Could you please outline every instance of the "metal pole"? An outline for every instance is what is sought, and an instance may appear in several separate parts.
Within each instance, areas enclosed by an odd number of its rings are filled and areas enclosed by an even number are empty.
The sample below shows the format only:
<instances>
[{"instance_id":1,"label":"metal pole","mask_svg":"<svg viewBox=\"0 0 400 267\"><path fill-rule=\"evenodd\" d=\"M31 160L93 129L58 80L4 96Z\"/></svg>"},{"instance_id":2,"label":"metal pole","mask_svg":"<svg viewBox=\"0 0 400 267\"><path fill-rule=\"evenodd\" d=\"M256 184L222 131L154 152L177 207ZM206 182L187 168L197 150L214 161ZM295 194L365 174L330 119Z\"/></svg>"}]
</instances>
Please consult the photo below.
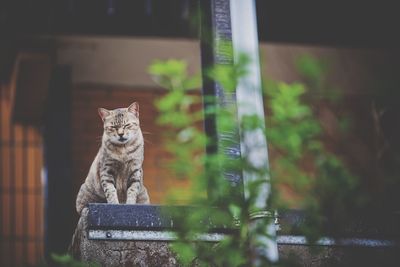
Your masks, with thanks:
<instances>
[{"instance_id":1,"label":"metal pole","mask_svg":"<svg viewBox=\"0 0 400 267\"><path fill-rule=\"evenodd\" d=\"M210 68L216 65L233 65L233 59L231 43L232 34L231 31L231 22L230 15L229 0L200 0L201 14L201 61L203 73L203 83L204 109L216 107L220 110L227 110L236 111L236 91L230 92L223 89L221 85L211 79L206 75L205 71ZM204 127L207 135L213 141L207 148L207 154L223 153L233 160L240 159L240 147L239 126L233 127L229 131L220 129L218 118L215 113L210 115L206 115ZM243 184L241 172L232 170L224 170L225 179L231 184L232 188L233 197L243 197ZM214 102L210 102L209 99L214 99ZM214 189L211 187L209 193Z\"/></svg>"},{"instance_id":2,"label":"metal pole","mask_svg":"<svg viewBox=\"0 0 400 267\"><path fill-rule=\"evenodd\" d=\"M246 115L256 115L260 120L264 121L264 116L263 99L261 89L261 81L259 57L257 27L255 5L254 0L230 0L230 7L232 31L232 39L234 55L234 60L237 61L240 55L244 54L251 60L247 67L247 75L240 77L236 90L237 98L239 123ZM242 134L241 147L241 152L255 168L268 168L268 157L267 142L262 128L251 131L247 131ZM270 261L275 262L278 260L278 253L277 244L275 238L275 226L272 221L264 230L273 238L260 237L255 245L259 257L267 257ZM257 210L267 210L267 200L270 194L270 187L269 176L265 177L267 182L263 184L257 195L255 206ZM246 184L258 178L251 173L243 172L243 179L245 184L245 197L248 197L248 193ZM254 220L255 228L260 221L266 217ZM259 259L255 259L254 266L260 265Z\"/></svg>"}]
</instances>

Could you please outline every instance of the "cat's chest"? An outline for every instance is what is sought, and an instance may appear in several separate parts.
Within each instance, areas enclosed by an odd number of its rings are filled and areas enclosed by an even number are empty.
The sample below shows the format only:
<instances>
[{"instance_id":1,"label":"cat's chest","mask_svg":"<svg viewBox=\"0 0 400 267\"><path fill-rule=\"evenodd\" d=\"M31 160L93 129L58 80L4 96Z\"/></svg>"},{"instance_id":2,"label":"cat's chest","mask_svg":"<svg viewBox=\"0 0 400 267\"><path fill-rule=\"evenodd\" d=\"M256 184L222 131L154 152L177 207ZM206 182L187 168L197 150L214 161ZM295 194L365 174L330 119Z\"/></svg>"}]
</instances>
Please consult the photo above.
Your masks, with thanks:
<instances>
[{"instance_id":1,"label":"cat's chest","mask_svg":"<svg viewBox=\"0 0 400 267\"><path fill-rule=\"evenodd\" d=\"M132 149L128 148L121 148L107 155L114 160L118 161L119 163L124 165L124 166L128 167L129 165L136 164L140 157L137 153L132 153Z\"/></svg>"},{"instance_id":2,"label":"cat's chest","mask_svg":"<svg viewBox=\"0 0 400 267\"><path fill-rule=\"evenodd\" d=\"M130 147L125 147L121 148L115 152L114 156L116 156L121 162L128 163L133 161L135 162L141 159L142 157L141 153L142 153L143 150L138 146L128 146Z\"/></svg>"},{"instance_id":3,"label":"cat's chest","mask_svg":"<svg viewBox=\"0 0 400 267\"><path fill-rule=\"evenodd\" d=\"M137 153L139 151L134 151L132 154L132 150L128 147L129 148L121 148L117 150L109 151L104 151L102 156L100 165L106 169L110 168L114 178L125 177L129 177L132 172L136 169L140 168L143 157Z\"/></svg>"},{"instance_id":4,"label":"cat's chest","mask_svg":"<svg viewBox=\"0 0 400 267\"><path fill-rule=\"evenodd\" d=\"M125 176L130 173L136 168L137 168L137 161L135 158L126 156L119 156L112 159L112 160L115 165L115 167L118 176Z\"/></svg>"},{"instance_id":5,"label":"cat's chest","mask_svg":"<svg viewBox=\"0 0 400 267\"><path fill-rule=\"evenodd\" d=\"M119 161L114 160L115 168L115 169L112 173L114 174L113 177L115 183L115 187L117 191L117 193L118 199L120 203L125 203L126 199L126 193L134 172L135 167L132 160L124 159L126 160L117 160Z\"/></svg>"}]
</instances>

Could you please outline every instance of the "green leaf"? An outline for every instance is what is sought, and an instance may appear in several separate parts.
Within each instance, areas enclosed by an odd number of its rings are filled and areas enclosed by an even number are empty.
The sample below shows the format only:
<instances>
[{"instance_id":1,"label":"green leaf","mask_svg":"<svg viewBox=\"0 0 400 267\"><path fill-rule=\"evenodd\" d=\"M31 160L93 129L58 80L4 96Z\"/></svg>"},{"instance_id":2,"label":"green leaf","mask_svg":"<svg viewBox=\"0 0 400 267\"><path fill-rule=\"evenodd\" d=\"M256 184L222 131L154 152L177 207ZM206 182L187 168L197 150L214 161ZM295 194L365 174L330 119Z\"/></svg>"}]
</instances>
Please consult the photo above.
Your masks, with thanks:
<instances>
[{"instance_id":1,"label":"green leaf","mask_svg":"<svg viewBox=\"0 0 400 267\"><path fill-rule=\"evenodd\" d=\"M149 66L148 71L150 74L158 76L180 77L182 77L186 76L187 63L182 60L170 59L165 61L157 60L155 61Z\"/></svg>"},{"instance_id":2,"label":"green leaf","mask_svg":"<svg viewBox=\"0 0 400 267\"><path fill-rule=\"evenodd\" d=\"M183 87L187 90L192 89L196 89L200 88L202 84L202 80L200 75L196 75L192 77L189 77L183 81Z\"/></svg>"},{"instance_id":3,"label":"green leaf","mask_svg":"<svg viewBox=\"0 0 400 267\"><path fill-rule=\"evenodd\" d=\"M316 80L320 80L326 70L327 65L326 64L307 54L305 54L301 56L295 61L295 64L299 72L303 75L311 79Z\"/></svg>"},{"instance_id":4,"label":"green leaf","mask_svg":"<svg viewBox=\"0 0 400 267\"><path fill-rule=\"evenodd\" d=\"M178 255L178 259L181 261L184 266L188 266L196 257L196 254L193 248L190 244L186 243L178 242L174 242L176 243L172 243L170 246Z\"/></svg>"}]
</instances>

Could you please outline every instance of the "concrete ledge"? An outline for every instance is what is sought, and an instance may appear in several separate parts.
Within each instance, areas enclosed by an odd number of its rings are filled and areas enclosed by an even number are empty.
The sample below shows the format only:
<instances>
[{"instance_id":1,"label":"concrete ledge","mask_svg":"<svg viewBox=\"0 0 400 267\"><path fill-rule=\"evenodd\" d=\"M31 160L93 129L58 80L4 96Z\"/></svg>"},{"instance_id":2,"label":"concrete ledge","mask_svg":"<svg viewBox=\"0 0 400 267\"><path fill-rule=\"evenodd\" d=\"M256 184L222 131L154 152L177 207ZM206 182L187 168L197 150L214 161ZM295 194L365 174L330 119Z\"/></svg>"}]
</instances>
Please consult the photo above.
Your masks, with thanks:
<instances>
[{"instance_id":1,"label":"concrete ledge","mask_svg":"<svg viewBox=\"0 0 400 267\"><path fill-rule=\"evenodd\" d=\"M169 207L154 205L126 205L90 204L88 208L84 208L75 232L69 252L77 259L87 262L95 262L105 266L178 266L177 256L169 248L168 244L176 240L174 232L179 224L174 217L175 212L189 212L194 207ZM385 266L396 266L400 261L397 217L381 217L351 225L341 238L329 237L322 238L316 243L310 246L304 236L296 235L293 231L304 222L304 217L301 212L293 211L285 213L280 216L280 226L282 230L278 232L277 239L280 259L283 263L292 266L379 266L374 264L381 263ZM234 229L226 226L212 224L212 218L208 218L204 223L214 226L213 231L200 236L196 240L212 242L217 242ZM210 243L211 247L216 243Z\"/></svg>"},{"instance_id":2,"label":"concrete ledge","mask_svg":"<svg viewBox=\"0 0 400 267\"><path fill-rule=\"evenodd\" d=\"M88 228L93 230L95 229L118 230L127 230L172 231L178 229L181 225L181 217L188 215L197 207L191 206L176 206L154 205L142 205L138 204L134 205L120 204L93 203L88 205ZM203 221L199 222L205 225L213 232L217 232L222 233L235 231L233 220L231 225L225 225L217 222L218 220L213 218L211 214L207 218L203 218ZM221 211L215 209L216 212L221 213Z\"/></svg>"},{"instance_id":3,"label":"concrete ledge","mask_svg":"<svg viewBox=\"0 0 400 267\"><path fill-rule=\"evenodd\" d=\"M114 240L116 241L102 240L91 240L88 236L88 217L89 209L85 208L82 212L81 216L74 234L70 248L70 252L74 258L87 262L99 263L102 266L118 267L116 266L177 266L177 261L175 256L169 248L167 242L136 241Z\"/></svg>"}]
</instances>

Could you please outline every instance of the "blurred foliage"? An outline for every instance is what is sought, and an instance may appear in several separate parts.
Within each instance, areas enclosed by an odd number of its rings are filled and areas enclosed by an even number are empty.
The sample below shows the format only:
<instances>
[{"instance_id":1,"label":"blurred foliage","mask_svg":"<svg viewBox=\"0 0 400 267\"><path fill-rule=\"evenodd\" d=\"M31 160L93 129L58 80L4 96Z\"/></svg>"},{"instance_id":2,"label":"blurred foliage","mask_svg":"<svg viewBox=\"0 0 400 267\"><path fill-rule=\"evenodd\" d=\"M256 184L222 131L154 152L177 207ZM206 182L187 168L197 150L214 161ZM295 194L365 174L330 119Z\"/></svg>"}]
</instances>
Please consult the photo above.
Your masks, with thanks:
<instances>
[{"instance_id":1,"label":"blurred foliage","mask_svg":"<svg viewBox=\"0 0 400 267\"><path fill-rule=\"evenodd\" d=\"M310 93L312 93L312 96L316 96L328 100L332 102L336 102L342 98L340 91L327 81L327 74L330 68L331 62L324 58L316 58L307 54L303 54L296 59L294 63L298 72L302 77L305 84L308 88Z\"/></svg>"},{"instance_id":2,"label":"blurred foliage","mask_svg":"<svg viewBox=\"0 0 400 267\"><path fill-rule=\"evenodd\" d=\"M43 267L51 266L54 267L54 266L61 267L100 267L100 265L95 263L89 262L82 262L75 259L70 255L68 254L58 254L52 253L51 256L50 262L46 263L43 263L38 266Z\"/></svg>"},{"instance_id":3,"label":"blurred foliage","mask_svg":"<svg viewBox=\"0 0 400 267\"><path fill-rule=\"evenodd\" d=\"M265 95L265 105L267 109L267 129L266 134L271 154L271 171L274 193L273 204L280 210L295 206L306 212L306 221L302 226L302 231L311 242L316 241L323 231L339 232L345 228L366 203L366 194L362 191L359 178L350 172L348 168L341 159L327 148L324 142L325 132L321 126L321 122L317 115L319 107L317 103L324 103L332 108L339 106L341 97L340 93L326 81L326 74L329 68L327 60L318 60L308 55L301 55L294 64L303 78L303 82L288 84L271 80L265 81L264 89ZM340 134L344 136L351 121L350 117L338 117L341 129ZM280 196L281 189L285 189L295 196L291 202Z\"/></svg>"},{"instance_id":4,"label":"blurred foliage","mask_svg":"<svg viewBox=\"0 0 400 267\"><path fill-rule=\"evenodd\" d=\"M160 112L157 122L171 130L165 133L165 145L171 156L170 165L178 177L190 179L191 188L185 190L191 193L190 205L194 207L188 214L174 214L180 218L180 222L178 235L179 239L171 245L177 253L182 264L187 265L196 264L200 266L249 266L254 258L255 246L261 236L269 237L264 228L271 222L271 218L266 219L259 225L253 225L250 215L254 210L258 190L267 183L266 176L268 172L266 165L256 169L246 158L240 159L235 159L228 157L222 153L206 154L205 147L215 145L215 141L205 135L200 124L206 116L215 116L218 131L229 132L237 125L236 115L233 109L227 107L221 108L211 104L208 109L203 110L201 104L203 100L200 94L189 90L190 88L181 85L192 79L185 74L186 62L169 60L164 62L157 61L149 67L149 72L160 85L169 89L167 94L154 103ZM247 57L243 56L237 65L229 66L216 66L206 72L208 76L221 84L227 92L236 88L238 78L246 74ZM238 196L238 189L233 187L224 177L224 172L239 172L243 170L251 171L254 177L254 182L249 183L247 190L251 191L250 197L246 199ZM222 241L217 244L205 242L192 242L198 234L212 231L213 227L236 229ZM242 133L261 127L264 123L255 117L249 116L243 118ZM169 75L173 72L167 69L171 66L171 62L175 62L173 68L181 70L178 75ZM179 197L180 191L176 192L169 197L171 205ZM225 140L220 143L225 147L229 147L231 140ZM205 97L204 101L215 103L215 99ZM198 222L206 222L212 217L212 224ZM268 264L268 259L262 259L263 263Z\"/></svg>"},{"instance_id":5,"label":"blurred foliage","mask_svg":"<svg viewBox=\"0 0 400 267\"><path fill-rule=\"evenodd\" d=\"M52 258L55 263L59 264L59 266L72 267L97 267L101 266L95 263L81 262L74 259L73 258L72 256L68 254L62 255L52 254Z\"/></svg>"},{"instance_id":6,"label":"blurred foliage","mask_svg":"<svg viewBox=\"0 0 400 267\"><path fill-rule=\"evenodd\" d=\"M284 186L294 193L297 207L305 210L308 219L301 229L310 241L315 241L320 236L324 222L328 221L336 228L341 227L343 222L351 213L353 208L362 203L362 195L358 194L359 184L358 178L351 174L341 160L326 149L322 140L324 132L309 99L311 94L318 94L320 99L325 99L333 104L339 100L340 96L326 81L324 77L329 65L306 55L299 58L296 64L300 74L304 76L306 82L289 84L270 80L264 82L263 90L265 107L267 107L267 130L265 130L265 122L256 116L243 116L240 126L241 139L247 133L261 129L267 137L269 148L273 155L271 159L271 172L267 167L269 163L255 167L251 160L245 156L238 160L227 157L223 153L205 154L204 147L216 142L205 135L198 123L202 121L204 116L216 115L218 130L228 130L237 126L236 114L228 108L221 109L217 105L203 111L195 106L202 102L201 96L188 89L200 88L197 77L191 77L187 75L185 62L177 60L156 61L149 68L149 72L160 85L168 89L168 93L155 103L160 113L158 122L171 130L166 132L165 145L171 156L171 168L179 177L191 180L191 189L185 189L192 197L189 204L196 207L188 214L181 215L179 241L171 245L177 253L183 265L190 265L195 262L199 266L250 266L254 263L255 251L260 239L264 238L268 239L272 238L266 230L271 223L271 216L263 219L261 224L255 227L251 215L256 209L255 203L261 189L269 186L269 176L272 176L273 196L266 200L270 211L286 209L292 205L279 192ZM215 66L207 72L208 76L222 86L225 91L231 91L235 89L239 79L247 74L248 58L243 54L237 64L230 66ZM207 220L212 214L221 224L232 226L235 230L217 245L203 242L193 242L195 234L212 231L210 227L198 222ZM243 189L250 194L247 198L238 197L224 176L226 170L247 172L256 178ZM263 259L259 266L270 266L268 259ZM204 100L216 104L216 100L205 97ZM172 194L170 198L172 205L174 199L179 197ZM348 124L350 120L344 120L343 129ZM208 192L207 198L203 192Z\"/></svg>"}]
</instances>

